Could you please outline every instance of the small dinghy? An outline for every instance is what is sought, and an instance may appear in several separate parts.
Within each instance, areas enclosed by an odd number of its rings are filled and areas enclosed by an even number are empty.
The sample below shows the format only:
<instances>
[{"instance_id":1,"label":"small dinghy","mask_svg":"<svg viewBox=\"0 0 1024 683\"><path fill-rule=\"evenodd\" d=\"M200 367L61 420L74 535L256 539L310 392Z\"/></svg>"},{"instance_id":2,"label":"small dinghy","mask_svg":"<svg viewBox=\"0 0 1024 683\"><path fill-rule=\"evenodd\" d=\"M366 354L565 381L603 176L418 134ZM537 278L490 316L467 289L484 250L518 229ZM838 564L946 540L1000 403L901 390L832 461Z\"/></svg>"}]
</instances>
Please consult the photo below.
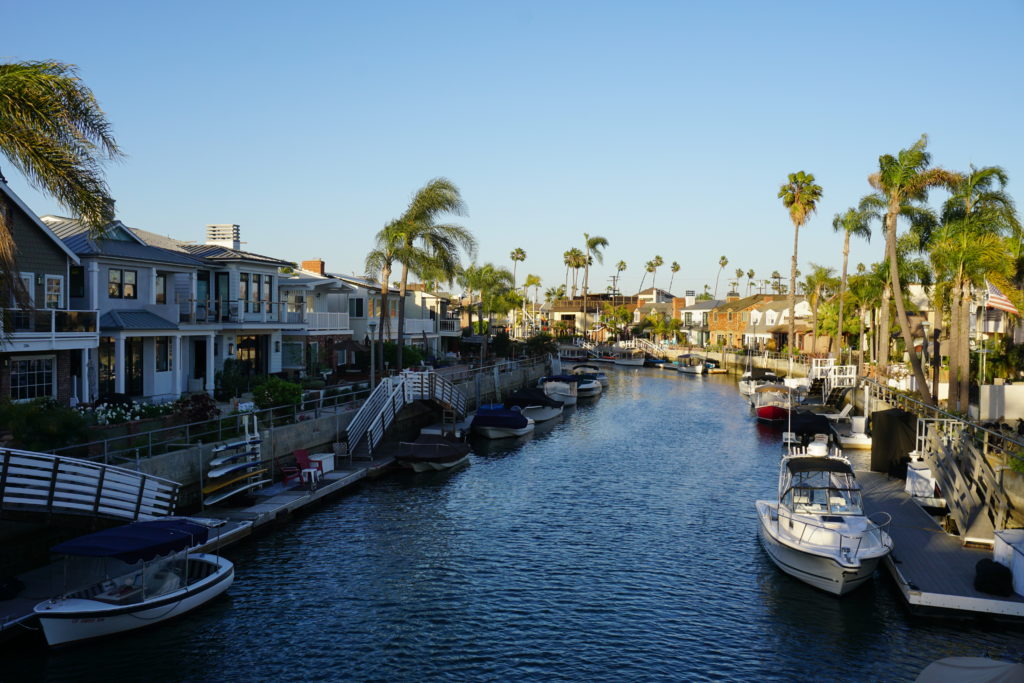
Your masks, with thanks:
<instances>
[{"instance_id":1,"label":"small dinghy","mask_svg":"<svg viewBox=\"0 0 1024 683\"><path fill-rule=\"evenodd\" d=\"M436 471L454 468L466 463L471 449L465 442L457 441L441 435L426 435L422 434L413 442L400 442L403 452L395 456L397 463L416 472Z\"/></svg>"},{"instance_id":2,"label":"small dinghy","mask_svg":"<svg viewBox=\"0 0 1024 683\"><path fill-rule=\"evenodd\" d=\"M190 548L207 543L209 527L186 519L166 519L136 522L76 538L53 547L51 551L68 556L68 562L76 562L86 567L90 561L100 560L102 574L86 585L36 605L34 611L38 617L47 641L52 647L125 632L171 619L203 605L227 590L234 580L234 565L224 558L209 554L189 552ZM68 570L64 576L81 575Z\"/></svg>"},{"instance_id":3,"label":"small dinghy","mask_svg":"<svg viewBox=\"0 0 1024 683\"><path fill-rule=\"evenodd\" d=\"M527 388L512 392L505 400L504 407L511 409L517 406L523 415L537 423L544 422L559 416L563 411L563 403L547 395L543 389L535 388Z\"/></svg>"},{"instance_id":4,"label":"small dinghy","mask_svg":"<svg viewBox=\"0 0 1024 683\"><path fill-rule=\"evenodd\" d=\"M471 423L471 428L474 433L491 439L501 438L518 437L534 431L534 421L525 416L518 408L506 408L501 404L483 404L477 411Z\"/></svg>"}]
</instances>

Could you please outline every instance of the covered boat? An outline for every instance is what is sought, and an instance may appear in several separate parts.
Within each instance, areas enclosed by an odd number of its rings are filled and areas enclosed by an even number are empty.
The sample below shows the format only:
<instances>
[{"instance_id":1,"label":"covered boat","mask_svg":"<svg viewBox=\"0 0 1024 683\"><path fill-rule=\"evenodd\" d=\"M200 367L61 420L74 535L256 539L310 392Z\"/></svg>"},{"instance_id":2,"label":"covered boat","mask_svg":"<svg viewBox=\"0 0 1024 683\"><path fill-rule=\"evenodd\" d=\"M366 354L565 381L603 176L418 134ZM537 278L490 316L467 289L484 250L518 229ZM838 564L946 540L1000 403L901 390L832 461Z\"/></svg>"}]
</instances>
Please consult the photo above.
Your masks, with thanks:
<instances>
[{"instance_id":1,"label":"covered boat","mask_svg":"<svg viewBox=\"0 0 1024 683\"><path fill-rule=\"evenodd\" d=\"M597 380L604 388L608 388L608 378L606 374L595 365L585 364L579 364L572 367L572 373L578 375Z\"/></svg>"},{"instance_id":2,"label":"covered boat","mask_svg":"<svg viewBox=\"0 0 1024 683\"><path fill-rule=\"evenodd\" d=\"M849 461L830 452L825 442L814 441L804 449L796 449L781 461L777 501L758 500L755 504L759 520L759 538L768 555L781 570L815 587L837 595L843 595L866 583L872 576L878 564L893 548L892 540L885 530L891 520L886 513L878 513L885 518L878 523L872 521L864 514L860 486L856 481Z\"/></svg>"},{"instance_id":3,"label":"covered boat","mask_svg":"<svg viewBox=\"0 0 1024 683\"><path fill-rule=\"evenodd\" d=\"M785 422L789 417L790 410L795 406L795 399L792 390L785 385L773 384L765 384L755 389L751 401L756 416L759 421L771 423Z\"/></svg>"},{"instance_id":4,"label":"covered boat","mask_svg":"<svg viewBox=\"0 0 1024 683\"><path fill-rule=\"evenodd\" d=\"M743 373L739 381L739 390L742 395L749 396L753 394L755 389L766 384L778 383L779 379L775 373L770 370L755 368L751 368Z\"/></svg>"},{"instance_id":5,"label":"covered boat","mask_svg":"<svg viewBox=\"0 0 1024 683\"><path fill-rule=\"evenodd\" d=\"M602 386L598 380L582 375L571 374L569 375L555 375L544 377L541 381L547 390L547 384L552 382L574 384L576 387L575 395L580 398L599 396L602 392ZM558 400L563 400L557 396L552 396Z\"/></svg>"},{"instance_id":6,"label":"covered boat","mask_svg":"<svg viewBox=\"0 0 1024 683\"><path fill-rule=\"evenodd\" d=\"M473 432L489 438L504 438L521 436L532 432L534 428L534 420L527 418L517 407L506 408L501 404L483 404L477 411L471 423L471 428Z\"/></svg>"},{"instance_id":7,"label":"covered boat","mask_svg":"<svg viewBox=\"0 0 1024 683\"><path fill-rule=\"evenodd\" d=\"M695 354L683 354L678 356L675 362L675 366L676 370L684 374L701 375L705 374L707 369L704 358Z\"/></svg>"},{"instance_id":8,"label":"covered boat","mask_svg":"<svg viewBox=\"0 0 1024 683\"><path fill-rule=\"evenodd\" d=\"M471 448L467 443L455 440L443 435L422 434L413 442L400 442L402 452L396 455L395 459L398 464L416 472L435 471L454 468L467 462Z\"/></svg>"},{"instance_id":9,"label":"covered boat","mask_svg":"<svg viewBox=\"0 0 1024 683\"><path fill-rule=\"evenodd\" d=\"M640 349L624 349L617 351L613 359L614 365L640 367L645 364L645 355Z\"/></svg>"},{"instance_id":10,"label":"covered boat","mask_svg":"<svg viewBox=\"0 0 1024 683\"><path fill-rule=\"evenodd\" d=\"M562 414L563 410L563 402L548 396L542 388L525 388L513 392L505 399L504 406L508 408L518 407L523 415L537 423L552 419Z\"/></svg>"},{"instance_id":11,"label":"covered boat","mask_svg":"<svg viewBox=\"0 0 1024 683\"><path fill-rule=\"evenodd\" d=\"M538 382L538 386L542 388L546 395L553 399L561 402L566 406L572 406L577 404L577 383L573 376L556 375L543 377Z\"/></svg>"},{"instance_id":12,"label":"covered boat","mask_svg":"<svg viewBox=\"0 0 1024 683\"><path fill-rule=\"evenodd\" d=\"M234 580L234 565L224 558L204 553L190 553L188 549L204 544L208 536L208 527L186 519L167 519L137 522L87 535L54 546L51 551L69 556L67 561L82 565L75 571L66 572L66 576L87 574L91 563L94 577L84 585L62 595L38 604L34 609L49 645L56 646L111 635L166 621L205 604L228 589Z\"/></svg>"}]
</instances>

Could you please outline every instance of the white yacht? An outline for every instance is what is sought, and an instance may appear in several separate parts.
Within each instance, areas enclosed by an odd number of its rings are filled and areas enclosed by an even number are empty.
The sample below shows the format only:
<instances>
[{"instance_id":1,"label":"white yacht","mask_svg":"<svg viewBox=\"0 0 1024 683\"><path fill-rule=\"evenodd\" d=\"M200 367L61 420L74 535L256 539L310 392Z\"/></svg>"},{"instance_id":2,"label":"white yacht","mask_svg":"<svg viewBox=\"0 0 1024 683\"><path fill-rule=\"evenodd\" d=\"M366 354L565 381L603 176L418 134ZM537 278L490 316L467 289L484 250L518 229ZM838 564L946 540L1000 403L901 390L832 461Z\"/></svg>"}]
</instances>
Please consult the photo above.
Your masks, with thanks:
<instances>
[{"instance_id":1,"label":"white yacht","mask_svg":"<svg viewBox=\"0 0 1024 683\"><path fill-rule=\"evenodd\" d=\"M830 450L824 441L817 440L805 448L795 448L781 462L777 501L760 500L755 502L759 521L759 537L768 555L781 570L815 587L837 595L847 594L869 580L878 564L893 548L893 542L885 530L891 520L886 513L878 513L885 518L879 523L872 522L864 513L860 488L849 461Z\"/></svg>"}]
</instances>

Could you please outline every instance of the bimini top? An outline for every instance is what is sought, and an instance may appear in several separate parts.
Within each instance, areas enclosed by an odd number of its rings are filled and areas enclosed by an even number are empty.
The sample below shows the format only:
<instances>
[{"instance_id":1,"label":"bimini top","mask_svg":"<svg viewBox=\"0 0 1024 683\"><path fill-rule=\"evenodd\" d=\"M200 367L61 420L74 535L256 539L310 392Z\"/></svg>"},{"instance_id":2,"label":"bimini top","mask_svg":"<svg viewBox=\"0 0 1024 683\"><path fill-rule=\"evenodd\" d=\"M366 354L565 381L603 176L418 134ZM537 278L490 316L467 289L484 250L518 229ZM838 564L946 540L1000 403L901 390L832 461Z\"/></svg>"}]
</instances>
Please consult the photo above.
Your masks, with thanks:
<instances>
[{"instance_id":1,"label":"bimini top","mask_svg":"<svg viewBox=\"0 0 1024 683\"><path fill-rule=\"evenodd\" d=\"M788 460L786 465L790 472L794 473L811 472L823 472L852 474L852 469L849 463L839 459L826 457L795 457Z\"/></svg>"},{"instance_id":2,"label":"bimini top","mask_svg":"<svg viewBox=\"0 0 1024 683\"><path fill-rule=\"evenodd\" d=\"M185 519L169 519L138 522L85 535L51 547L52 552L69 555L91 557L110 557L132 564L141 561L149 561L155 557L182 550L191 546L205 543L208 537L208 527Z\"/></svg>"}]
</instances>

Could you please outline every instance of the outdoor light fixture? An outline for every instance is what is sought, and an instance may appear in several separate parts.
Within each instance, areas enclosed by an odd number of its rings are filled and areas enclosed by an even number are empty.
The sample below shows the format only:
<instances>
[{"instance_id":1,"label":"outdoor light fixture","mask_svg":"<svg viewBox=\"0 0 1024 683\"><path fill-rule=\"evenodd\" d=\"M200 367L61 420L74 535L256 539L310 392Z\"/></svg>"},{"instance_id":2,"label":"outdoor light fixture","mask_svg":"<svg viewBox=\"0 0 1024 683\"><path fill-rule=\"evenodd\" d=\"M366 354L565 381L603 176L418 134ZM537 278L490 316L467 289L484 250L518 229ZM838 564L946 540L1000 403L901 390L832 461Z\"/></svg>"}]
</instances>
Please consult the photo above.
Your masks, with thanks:
<instances>
[{"instance_id":1,"label":"outdoor light fixture","mask_svg":"<svg viewBox=\"0 0 1024 683\"><path fill-rule=\"evenodd\" d=\"M234 344L229 342L228 347L228 354L229 356L234 355Z\"/></svg>"},{"instance_id":2,"label":"outdoor light fixture","mask_svg":"<svg viewBox=\"0 0 1024 683\"><path fill-rule=\"evenodd\" d=\"M41 273L37 273L35 277L35 282L37 286L42 285L43 283L43 276Z\"/></svg>"},{"instance_id":3,"label":"outdoor light fixture","mask_svg":"<svg viewBox=\"0 0 1024 683\"><path fill-rule=\"evenodd\" d=\"M274 344L274 348L275 352L280 352L281 348L281 344L280 340L275 340Z\"/></svg>"}]
</instances>

